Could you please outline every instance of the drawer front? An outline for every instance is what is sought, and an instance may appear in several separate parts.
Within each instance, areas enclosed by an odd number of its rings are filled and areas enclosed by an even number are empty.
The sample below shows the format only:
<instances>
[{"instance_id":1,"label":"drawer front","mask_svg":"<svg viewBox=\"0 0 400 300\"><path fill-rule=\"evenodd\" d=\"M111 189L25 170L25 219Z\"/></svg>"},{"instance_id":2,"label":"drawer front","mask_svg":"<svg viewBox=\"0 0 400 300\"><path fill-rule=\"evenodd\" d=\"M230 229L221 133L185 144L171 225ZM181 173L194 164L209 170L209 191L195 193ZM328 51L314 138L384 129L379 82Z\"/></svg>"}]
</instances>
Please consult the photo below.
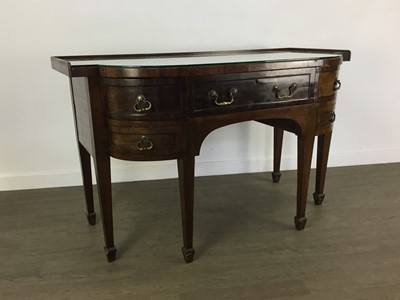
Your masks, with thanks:
<instances>
[{"instance_id":1,"label":"drawer front","mask_svg":"<svg viewBox=\"0 0 400 300\"><path fill-rule=\"evenodd\" d=\"M339 70L340 69L336 68L335 69L326 71L324 69L319 75L318 97L319 102L320 101L329 100L336 97L336 92L340 89L341 85L341 83L339 79L338 78L338 74Z\"/></svg>"},{"instance_id":2,"label":"drawer front","mask_svg":"<svg viewBox=\"0 0 400 300\"><path fill-rule=\"evenodd\" d=\"M178 114L182 112L181 95L181 90L179 84L153 84L157 82L151 81L148 86L146 80L116 80L108 81L112 84L106 84L106 95L108 106L109 117L112 119L117 119L121 120L126 119L143 119L160 118Z\"/></svg>"},{"instance_id":3,"label":"drawer front","mask_svg":"<svg viewBox=\"0 0 400 300\"><path fill-rule=\"evenodd\" d=\"M240 77L236 76L226 76L203 78L196 79L191 86L191 99L194 112L210 111L214 111L219 113L224 110L228 112L235 110L255 109L272 106L281 106L294 104L302 101L305 103L313 100L315 73L314 69L302 69L289 72L275 71L252 74L247 74Z\"/></svg>"},{"instance_id":4,"label":"drawer front","mask_svg":"<svg viewBox=\"0 0 400 300\"><path fill-rule=\"evenodd\" d=\"M335 108L336 101L334 100L330 100L332 101L323 102L318 105L318 109L317 128L317 135L326 134L324 133L330 132L333 128L333 123L334 123L336 119Z\"/></svg>"},{"instance_id":5,"label":"drawer front","mask_svg":"<svg viewBox=\"0 0 400 300\"><path fill-rule=\"evenodd\" d=\"M153 128L131 127L127 121L128 124L121 126L121 124L118 126L109 126L110 132L110 146L109 144L110 155L116 158L131 160L160 160L177 158L182 149L182 136L180 127L165 127L161 124L157 124L161 127Z\"/></svg>"}]
</instances>

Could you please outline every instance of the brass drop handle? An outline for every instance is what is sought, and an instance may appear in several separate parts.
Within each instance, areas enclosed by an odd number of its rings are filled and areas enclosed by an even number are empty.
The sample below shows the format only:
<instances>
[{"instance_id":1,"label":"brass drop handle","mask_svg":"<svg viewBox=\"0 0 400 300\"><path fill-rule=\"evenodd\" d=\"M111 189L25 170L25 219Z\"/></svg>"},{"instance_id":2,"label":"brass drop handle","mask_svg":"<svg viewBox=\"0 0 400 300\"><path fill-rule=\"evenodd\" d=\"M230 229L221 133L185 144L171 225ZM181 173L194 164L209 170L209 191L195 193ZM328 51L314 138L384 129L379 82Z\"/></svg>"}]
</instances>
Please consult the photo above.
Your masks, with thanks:
<instances>
[{"instance_id":1,"label":"brass drop handle","mask_svg":"<svg viewBox=\"0 0 400 300\"><path fill-rule=\"evenodd\" d=\"M336 79L334 83L333 91L334 89L334 91L338 91L341 87L341 81L337 79Z\"/></svg>"},{"instance_id":2,"label":"brass drop handle","mask_svg":"<svg viewBox=\"0 0 400 300\"><path fill-rule=\"evenodd\" d=\"M142 95L138 95L135 100L134 110L137 112L141 112L148 111L150 110L152 106L151 102L146 99L144 95L140 94Z\"/></svg>"},{"instance_id":3,"label":"brass drop handle","mask_svg":"<svg viewBox=\"0 0 400 300\"><path fill-rule=\"evenodd\" d=\"M146 136L142 136L137 143L137 149L141 151L148 150L154 149L153 148L153 142Z\"/></svg>"},{"instance_id":4,"label":"brass drop handle","mask_svg":"<svg viewBox=\"0 0 400 300\"><path fill-rule=\"evenodd\" d=\"M333 123L333 121L334 123L336 119L336 115L335 112L332 111L330 114L329 118L329 122Z\"/></svg>"},{"instance_id":5,"label":"brass drop handle","mask_svg":"<svg viewBox=\"0 0 400 300\"><path fill-rule=\"evenodd\" d=\"M214 101L214 103L218 106L224 106L232 104L234 101L234 97L238 92L237 88L231 88L229 91L229 98L227 101L221 100L220 101L218 100L219 96L217 91L215 90L213 90L209 91L208 95L210 99Z\"/></svg>"},{"instance_id":6,"label":"brass drop handle","mask_svg":"<svg viewBox=\"0 0 400 300\"><path fill-rule=\"evenodd\" d=\"M289 92L288 94L283 94L281 93L281 89L277 86L276 85L273 87L273 91L275 94L276 98L280 99L281 100L285 100L291 98L294 94L294 93L297 89L297 85L296 83L292 83L288 88Z\"/></svg>"}]
</instances>

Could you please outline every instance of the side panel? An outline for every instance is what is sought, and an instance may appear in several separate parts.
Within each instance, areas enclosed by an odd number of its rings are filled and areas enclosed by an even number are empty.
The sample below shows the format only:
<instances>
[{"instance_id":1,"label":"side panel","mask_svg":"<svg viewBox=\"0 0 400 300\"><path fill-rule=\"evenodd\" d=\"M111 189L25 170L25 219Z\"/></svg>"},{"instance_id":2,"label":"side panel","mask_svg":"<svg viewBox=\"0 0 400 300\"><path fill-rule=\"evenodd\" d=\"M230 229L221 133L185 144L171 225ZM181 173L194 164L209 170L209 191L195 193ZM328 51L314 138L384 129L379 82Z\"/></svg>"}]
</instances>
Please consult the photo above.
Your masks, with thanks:
<instances>
[{"instance_id":1,"label":"side panel","mask_svg":"<svg viewBox=\"0 0 400 300\"><path fill-rule=\"evenodd\" d=\"M92 126L92 119L90 107L90 96L89 92L88 79L85 77L75 77L71 79L71 85L73 101L77 130L78 140L92 156L93 154L93 147L92 134L93 130Z\"/></svg>"},{"instance_id":2,"label":"side panel","mask_svg":"<svg viewBox=\"0 0 400 300\"><path fill-rule=\"evenodd\" d=\"M333 128L333 124L336 118L335 112L335 108L337 91L340 87L338 84L339 66L335 67L321 68L320 67L317 73L318 79L317 93L316 97L318 105L317 130L316 135L322 135L330 132Z\"/></svg>"}]
</instances>

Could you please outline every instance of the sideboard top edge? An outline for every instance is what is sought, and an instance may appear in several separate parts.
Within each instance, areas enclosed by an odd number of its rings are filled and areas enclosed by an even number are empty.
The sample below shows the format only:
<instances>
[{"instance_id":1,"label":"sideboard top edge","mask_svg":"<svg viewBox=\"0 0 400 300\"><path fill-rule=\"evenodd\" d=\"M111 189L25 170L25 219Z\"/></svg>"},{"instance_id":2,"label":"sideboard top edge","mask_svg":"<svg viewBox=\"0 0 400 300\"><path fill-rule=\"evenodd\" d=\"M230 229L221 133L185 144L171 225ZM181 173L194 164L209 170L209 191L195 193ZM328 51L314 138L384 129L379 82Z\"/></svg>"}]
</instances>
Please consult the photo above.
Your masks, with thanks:
<instances>
[{"instance_id":1,"label":"sideboard top edge","mask_svg":"<svg viewBox=\"0 0 400 300\"><path fill-rule=\"evenodd\" d=\"M264 61L265 63L274 62L273 59L269 61L262 57L269 56L278 57L275 61L296 60L302 61L324 59L336 59L340 58L341 61L349 61L352 53L348 50L306 48L272 48L268 49L235 50L217 51L187 52L155 53L127 54L91 55L59 56L51 56L52 68L70 77L81 76L92 76L96 74L95 69L100 67L131 68L141 69L152 68L164 68L173 66L177 68L186 67L243 63L260 63ZM219 59L225 57L225 59L235 56L247 56L244 60L232 61ZM300 58L295 57L294 53L302 53ZM201 61L199 62L192 62L191 58ZM208 58L212 62L201 62ZM147 64L139 64L147 60ZM171 60L181 60L177 63ZM284 54L289 55L286 60ZM253 60L247 60L250 56ZM114 61L108 65L108 61ZM128 60L132 60L131 65Z\"/></svg>"}]
</instances>

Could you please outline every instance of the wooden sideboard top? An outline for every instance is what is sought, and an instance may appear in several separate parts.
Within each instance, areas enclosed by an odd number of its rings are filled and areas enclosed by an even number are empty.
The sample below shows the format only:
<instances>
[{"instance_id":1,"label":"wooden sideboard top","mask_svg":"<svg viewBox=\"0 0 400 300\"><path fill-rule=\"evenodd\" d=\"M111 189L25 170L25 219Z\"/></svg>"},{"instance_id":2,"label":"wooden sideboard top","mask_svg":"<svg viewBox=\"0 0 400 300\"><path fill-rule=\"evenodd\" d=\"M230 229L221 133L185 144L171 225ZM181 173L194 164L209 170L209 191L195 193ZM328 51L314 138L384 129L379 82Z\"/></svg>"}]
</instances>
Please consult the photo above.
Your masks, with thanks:
<instances>
[{"instance_id":1,"label":"wooden sideboard top","mask_svg":"<svg viewBox=\"0 0 400 300\"><path fill-rule=\"evenodd\" d=\"M100 73L104 77L161 77L208 75L235 72L248 72L264 70L285 68L286 62L291 62L291 67L297 68L336 65L350 60L351 54L348 50L293 48L276 48L274 49L265 49L230 51L188 52L166 53L134 54L94 55L62 56L55 56L51 57L52 68L70 77L96 76Z\"/></svg>"}]
</instances>

